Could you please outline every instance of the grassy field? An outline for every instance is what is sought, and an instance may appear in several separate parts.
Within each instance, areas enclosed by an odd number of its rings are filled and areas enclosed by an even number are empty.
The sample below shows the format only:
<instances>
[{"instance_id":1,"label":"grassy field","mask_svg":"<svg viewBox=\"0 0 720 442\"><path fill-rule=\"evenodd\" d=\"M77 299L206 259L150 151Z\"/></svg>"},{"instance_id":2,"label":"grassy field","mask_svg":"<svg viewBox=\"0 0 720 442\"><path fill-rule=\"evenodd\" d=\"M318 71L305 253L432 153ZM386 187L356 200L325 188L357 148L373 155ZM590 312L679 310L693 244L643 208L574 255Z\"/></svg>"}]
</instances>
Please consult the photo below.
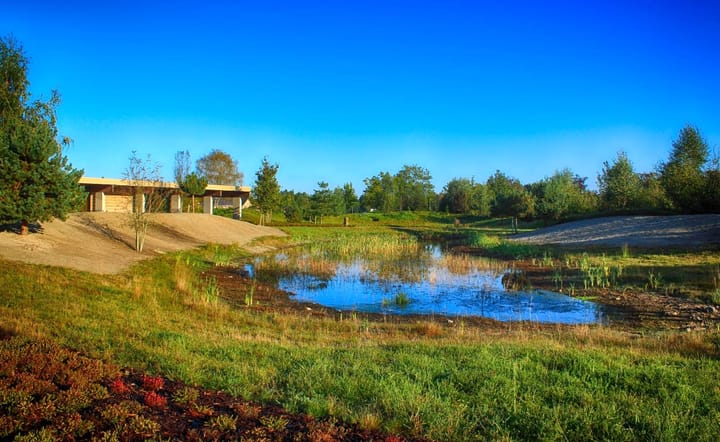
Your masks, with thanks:
<instances>
[{"instance_id":1,"label":"grassy field","mask_svg":"<svg viewBox=\"0 0 720 442\"><path fill-rule=\"evenodd\" d=\"M348 314L342 321L228 305L223 299L220 287L201 272L215 265L242 264L252 258L240 249L212 246L170 255L138 264L123 275L103 276L63 269L0 261L0 313L2 329L27 336L48 337L63 345L106 360L267 403L278 403L288 409L355 422L364 427L394 430L407 436L447 440L718 440L720 417L720 336L717 330L687 333L665 332L628 333L596 326L537 328L530 324L513 324L488 330L465 325L460 319L452 327L431 321L401 322L374 322L360 315ZM339 247L369 242L368 236L408 235L396 219L368 219L352 229L329 227L287 227L293 237L266 241L281 246L294 243L326 241ZM444 221L411 219L405 225L420 224L413 232L433 230L455 235L457 228ZM619 254L619 259L664 263L671 268L691 258ZM484 233L503 231L502 222L466 220ZM546 264L559 265L564 257L545 255ZM600 252L587 259L602 259ZM700 253L694 258L706 262Z\"/></svg>"}]
</instances>

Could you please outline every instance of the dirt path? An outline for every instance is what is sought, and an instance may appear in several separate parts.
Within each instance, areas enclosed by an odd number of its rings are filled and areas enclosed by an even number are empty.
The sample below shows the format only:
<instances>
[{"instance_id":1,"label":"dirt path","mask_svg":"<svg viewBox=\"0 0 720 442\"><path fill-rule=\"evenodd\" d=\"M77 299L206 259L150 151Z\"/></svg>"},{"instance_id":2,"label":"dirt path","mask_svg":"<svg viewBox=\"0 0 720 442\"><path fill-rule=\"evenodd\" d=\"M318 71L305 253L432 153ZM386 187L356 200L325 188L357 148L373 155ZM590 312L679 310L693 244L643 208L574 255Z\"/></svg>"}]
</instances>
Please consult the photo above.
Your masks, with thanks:
<instances>
[{"instance_id":1,"label":"dirt path","mask_svg":"<svg viewBox=\"0 0 720 442\"><path fill-rule=\"evenodd\" d=\"M566 246L586 246L590 245L617 246L627 245L633 247L695 247L720 245L720 214L708 215L648 216L631 216L598 218L566 223L515 236L513 240L533 244L554 244Z\"/></svg>"},{"instance_id":2,"label":"dirt path","mask_svg":"<svg viewBox=\"0 0 720 442\"><path fill-rule=\"evenodd\" d=\"M127 215L115 213L83 213L72 214L65 222L57 220L43 224L40 230L27 236L21 236L13 232L0 232L0 257L12 260L66 267L103 274L121 272L135 262L166 252L192 248L208 243L245 245L257 237L284 235L280 230L251 224L223 217L201 214L153 214L155 224L148 232L143 253L139 254L134 251L134 231L129 227Z\"/></svg>"}]
</instances>

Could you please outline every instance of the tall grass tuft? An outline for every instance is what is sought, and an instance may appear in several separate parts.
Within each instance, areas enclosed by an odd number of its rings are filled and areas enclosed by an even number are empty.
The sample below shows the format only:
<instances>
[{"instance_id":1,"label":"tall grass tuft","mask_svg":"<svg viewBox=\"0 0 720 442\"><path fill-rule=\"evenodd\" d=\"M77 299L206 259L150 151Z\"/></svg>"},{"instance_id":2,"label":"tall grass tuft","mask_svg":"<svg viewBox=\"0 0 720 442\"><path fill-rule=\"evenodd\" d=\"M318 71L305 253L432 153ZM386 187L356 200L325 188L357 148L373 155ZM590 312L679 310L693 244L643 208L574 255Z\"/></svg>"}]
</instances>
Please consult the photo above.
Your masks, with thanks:
<instances>
[{"instance_id":1,"label":"tall grass tuft","mask_svg":"<svg viewBox=\"0 0 720 442\"><path fill-rule=\"evenodd\" d=\"M245 299L244 299L246 307L247 306L252 306L254 301L254 294L256 286L256 279L253 277L250 287L245 295Z\"/></svg>"},{"instance_id":2,"label":"tall grass tuft","mask_svg":"<svg viewBox=\"0 0 720 442\"><path fill-rule=\"evenodd\" d=\"M185 258L177 254L173 271L173 277L175 289L182 294L187 294L192 292L193 288L193 281L195 277L195 273Z\"/></svg>"},{"instance_id":3,"label":"tall grass tuft","mask_svg":"<svg viewBox=\"0 0 720 442\"><path fill-rule=\"evenodd\" d=\"M626 243L622 245L621 250L621 254L622 258L626 259L630 258L631 255L629 245Z\"/></svg>"}]
</instances>

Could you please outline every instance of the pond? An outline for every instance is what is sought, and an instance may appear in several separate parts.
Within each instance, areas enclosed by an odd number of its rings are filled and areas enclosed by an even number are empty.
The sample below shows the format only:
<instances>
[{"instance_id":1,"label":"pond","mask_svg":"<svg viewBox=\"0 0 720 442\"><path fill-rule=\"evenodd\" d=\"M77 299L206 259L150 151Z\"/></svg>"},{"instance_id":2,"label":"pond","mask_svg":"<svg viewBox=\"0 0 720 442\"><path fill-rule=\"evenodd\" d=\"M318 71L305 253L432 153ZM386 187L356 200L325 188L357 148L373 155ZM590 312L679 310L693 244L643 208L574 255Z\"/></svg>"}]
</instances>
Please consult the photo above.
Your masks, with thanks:
<instances>
[{"instance_id":1,"label":"pond","mask_svg":"<svg viewBox=\"0 0 720 442\"><path fill-rule=\"evenodd\" d=\"M449 253L435 245L418 245L417 249L408 252L357 256L350 254L335 254L305 249L283 253L256 261L253 270L258 279L275 284L278 288L293 293L296 300L315 303L331 308L369 313L442 315L453 316L479 316L504 321L517 321L522 320L552 323L583 324L604 322L605 315L601 306L558 293L539 290L506 290L501 279L508 271L505 264L483 258Z\"/></svg>"}]
</instances>

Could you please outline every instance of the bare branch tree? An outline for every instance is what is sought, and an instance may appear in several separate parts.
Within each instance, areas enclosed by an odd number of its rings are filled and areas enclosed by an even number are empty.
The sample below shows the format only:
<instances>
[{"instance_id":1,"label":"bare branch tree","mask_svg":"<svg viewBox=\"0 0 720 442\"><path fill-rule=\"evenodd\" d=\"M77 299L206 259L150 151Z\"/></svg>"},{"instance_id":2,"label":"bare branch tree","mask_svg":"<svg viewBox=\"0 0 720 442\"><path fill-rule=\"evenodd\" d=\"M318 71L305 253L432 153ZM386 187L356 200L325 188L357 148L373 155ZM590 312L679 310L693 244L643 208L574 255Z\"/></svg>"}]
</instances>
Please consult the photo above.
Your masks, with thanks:
<instances>
[{"instance_id":1,"label":"bare branch tree","mask_svg":"<svg viewBox=\"0 0 720 442\"><path fill-rule=\"evenodd\" d=\"M142 252L148 228L152 222L152 214L159 212L167 203L167 197L170 191L165 188L160 172L160 164L153 161L149 155L144 159L138 157L136 152L132 151L129 164L124 173L124 179L131 189L132 203L130 217L130 224L135 233L135 248L138 253Z\"/></svg>"}]
</instances>

